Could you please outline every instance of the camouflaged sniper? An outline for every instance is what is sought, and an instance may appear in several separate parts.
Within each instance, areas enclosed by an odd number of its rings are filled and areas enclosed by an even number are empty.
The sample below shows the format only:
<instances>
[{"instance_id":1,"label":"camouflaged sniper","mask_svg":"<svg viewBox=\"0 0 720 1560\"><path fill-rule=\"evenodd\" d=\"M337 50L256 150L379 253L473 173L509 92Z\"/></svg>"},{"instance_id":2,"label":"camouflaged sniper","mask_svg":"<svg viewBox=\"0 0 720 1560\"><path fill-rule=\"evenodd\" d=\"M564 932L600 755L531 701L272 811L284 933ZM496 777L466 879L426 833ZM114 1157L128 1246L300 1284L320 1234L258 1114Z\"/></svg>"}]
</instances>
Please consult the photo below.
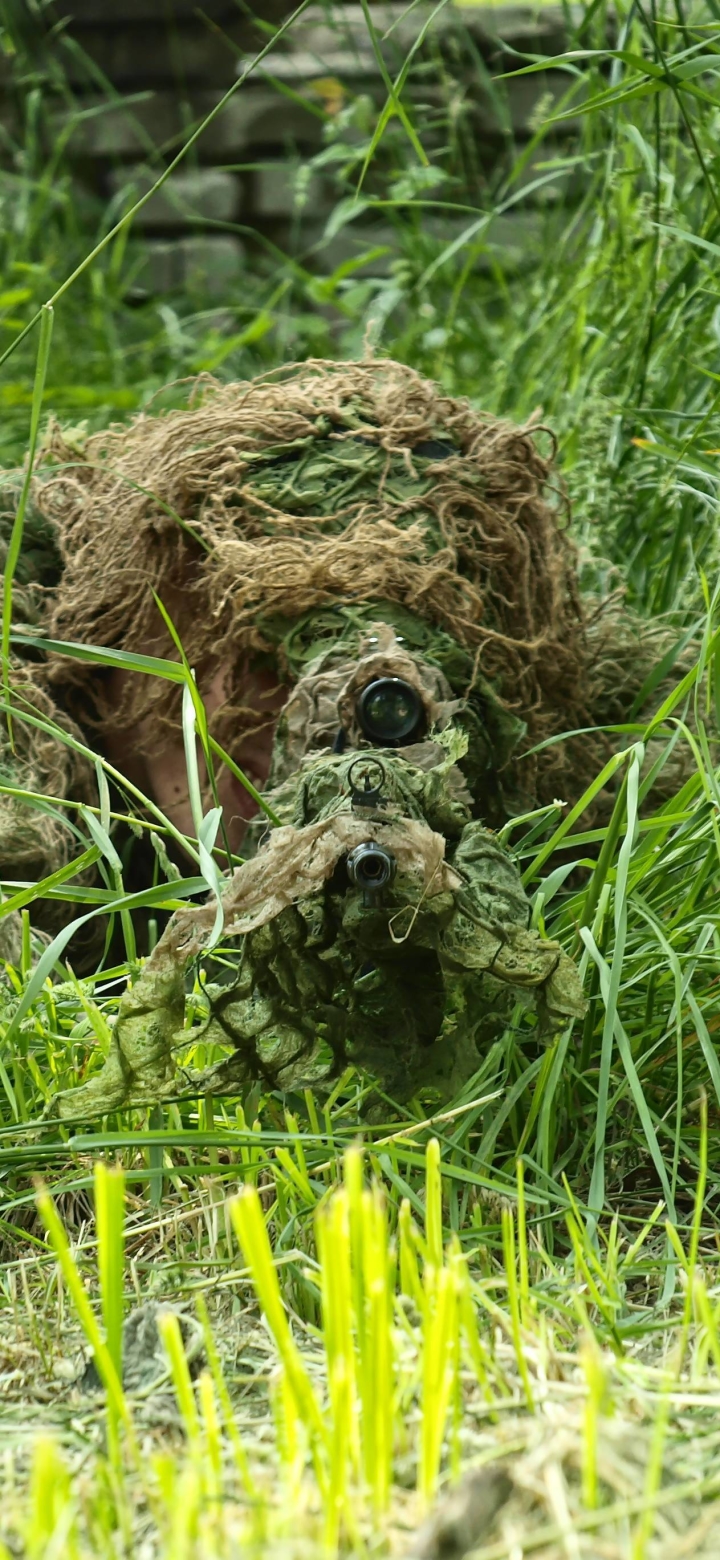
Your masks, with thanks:
<instances>
[{"instance_id":1,"label":"camouflaged sniper","mask_svg":"<svg viewBox=\"0 0 720 1560\"><path fill-rule=\"evenodd\" d=\"M178 1079L174 1051L191 1037L182 1027L187 971L211 938L215 907L177 912L121 1007L106 1068L56 1105L61 1114L80 1116L189 1089L236 1087L252 1077L283 1089L332 1078L349 1060L368 1067L398 1098L427 1085L446 1095L468 1074L517 1001L532 1001L546 1029L582 1008L577 976L560 949L528 929L528 908L516 870L489 830L541 803L576 800L614 747L605 725L625 719L671 647L673 630L640 623L614 598L582 596L576 557L537 428L518 428L478 412L399 363L375 360L356 364L306 363L236 386L198 380L187 409L140 417L85 439L51 429L33 496L34 533L57 544L60 566L37 595L42 632L55 638L177 657L156 605L159 596L174 619L200 688L217 694L210 718L211 734L241 769L248 734L268 719L247 700L248 675L259 667L288 694L274 733L267 797L283 826L269 832L256 820L242 850L252 853L224 888L225 936L241 938L236 979L210 1000L204 1034L230 1051L211 1079ZM58 654L14 672L56 705L56 756L72 754L74 768L45 779L33 754L7 755L11 783L0 785L0 866L6 879L20 876L13 853L26 790L74 799L92 783L92 767L62 740L77 729L106 752L112 737L149 761L163 741L181 733L180 691L164 679L129 675L120 688L104 670ZM73 850L73 812L55 811L58 866ZM359 756L379 783L357 784ZM614 800L600 794L595 817ZM18 704L33 712L29 689Z\"/></svg>"}]
</instances>

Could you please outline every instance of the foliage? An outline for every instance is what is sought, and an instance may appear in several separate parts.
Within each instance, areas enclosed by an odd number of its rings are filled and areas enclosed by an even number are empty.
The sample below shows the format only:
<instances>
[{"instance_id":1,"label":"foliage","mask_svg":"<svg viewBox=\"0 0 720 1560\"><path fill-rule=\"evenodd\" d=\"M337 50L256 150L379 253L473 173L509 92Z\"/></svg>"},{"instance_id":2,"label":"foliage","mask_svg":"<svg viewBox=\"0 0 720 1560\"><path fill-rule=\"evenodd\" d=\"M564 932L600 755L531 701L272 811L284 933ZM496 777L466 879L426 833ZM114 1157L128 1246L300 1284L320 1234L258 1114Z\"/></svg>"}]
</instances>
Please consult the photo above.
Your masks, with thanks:
<instances>
[{"instance_id":1,"label":"foliage","mask_svg":"<svg viewBox=\"0 0 720 1560\"><path fill-rule=\"evenodd\" d=\"M0 324L8 344L0 384L3 459L18 460L44 411L101 422L147 403L168 378L207 367L229 379L307 353L357 355L366 337L492 411L522 418L539 406L556 432L590 582L624 577L641 610L675 614L678 640L697 630L701 655L652 723L616 730L616 808L606 828L584 830L583 814L601 778L570 812L561 802L508 831L534 901L534 923L580 959L590 1008L539 1054L518 1014L489 1050L475 1078L442 1118L428 1123L420 1100L360 1129L367 1082L347 1074L329 1099L278 1096L255 1087L222 1107L200 1100L112 1117L89 1136L38 1119L50 1096L100 1068L126 977L157 934L156 917L213 887L205 843L184 839L101 759L98 805L77 810L77 860L47 883L7 885L3 916L43 898L74 903L87 925L120 919L124 952L78 981L60 938L34 966L28 924L20 960L2 986L0 1170L7 1265L1 1282L16 1434L15 1480L3 1509L9 1553L221 1555L238 1547L346 1545L360 1553L415 1523L439 1479L504 1452L527 1504L514 1514L530 1553L577 1554L580 1535L605 1524L619 1554L659 1557L673 1525L717 1553L714 1423L719 1359L714 1235L719 1180L720 1068L716 1049L720 792L711 741L720 706L715 528L717 480L718 41L715 6L685 11L618 5L616 48L608 48L605 6L589 6L562 68L579 138L543 166L553 116L539 119L534 142L470 211L439 158L435 185L394 114L381 126L386 185L360 180L377 153L377 121L357 102L327 123L327 157L341 180L334 230L381 207L395 234L386 275L274 259L258 268L223 320L201 300L129 303L124 227L65 290L89 245L62 160L46 161L34 85L12 175L5 175ZM163 1324L178 1415L166 1438L121 1391L120 1272L125 1300L208 1296L207 1369L193 1388L172 1320ZM531 162L534 180L578 179L576 204L543 207L537 255L524 268L505 267L492 233L519 196ZM97 1447L98 1410L67 1397L70 1301L90 1342L108 1395L107 1455ZM109 828L116 817L152 839L155 884L134 894ZM678 745L693 753L694 776L659 806L647 798L654 777L671 772ZM48 297L56 301L52 344L47 316L33 398L36 339L27 324ZM120 1172L102 1169L109 1155L125 1165L125 1265ZM200 1068L216 1059L188 1037L187 1061ZM32 1177L42 1172L54 1196L42 1195L38 1223ZM103 887L75 881L91 862L100 862ZM172 837L188 873L179 878L166 853ZM28 1485L25 1434L47 1426L32 1450ZM509 1546L493 1538L483 1553L501 1560ZM93 213L102 240L114 214ZM366 1176L353 1142L363 1130Z\"/></svg>"}]
</instances>

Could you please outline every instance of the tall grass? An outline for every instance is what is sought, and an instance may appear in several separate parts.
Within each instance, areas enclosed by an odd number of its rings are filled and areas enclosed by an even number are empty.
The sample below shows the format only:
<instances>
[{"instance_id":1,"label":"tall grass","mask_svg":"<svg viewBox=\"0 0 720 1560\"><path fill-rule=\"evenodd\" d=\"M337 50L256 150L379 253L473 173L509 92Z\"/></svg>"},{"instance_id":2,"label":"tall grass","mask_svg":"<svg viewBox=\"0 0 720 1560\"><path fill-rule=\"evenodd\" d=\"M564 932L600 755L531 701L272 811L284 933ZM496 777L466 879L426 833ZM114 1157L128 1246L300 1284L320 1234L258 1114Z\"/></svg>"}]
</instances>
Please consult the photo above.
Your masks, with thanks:
<instances>
[{"instance_id":1,"label":"tall grass","mask_svg":"<svg viewBox=\"0 0 720 1560\"><path fill-rule=\"evenodd\" d=\"M575 499L577 534L587 550L589 579L619 568L644 610L674 609L680 636L704 623L701 658L649 729L626 725L610 768L624 778L608 830L583 832L584 797L558 824L508 832L535 898L535 918L581 959L591 997L587 1018L539 1052L533 1028L521 1016L483 1060L468 1096L502 1090L500 1108L463 1114L447 1133L462 1172L505 1177L519 1151L526 1157L527 1182L561 1205L561 1174L573 1170L595 1219L638 1155L670 1211L697 1160L694 1103L701 1086L710 1092L712 1133L720 1079L713 1038L718 834L711 732L718 704L714 518L717 427L712 273L718 212L713 155L716 37L706 17L632 8L616 17L617 48L607 48L609 15L592 7L569 52L554 62L567 76L567 95L474 213L446 197L450 174L437 165L438 197L423 190L430 176L409 124L414 61L388 95L387 111L356 140L358 104L328 123L328 149L344 153L345 193L330 229L379 203L395 222L396 248L389 277L359 281L351 273L314 281L293 263L287 273L316 329L318 298L337 312L326 325L328 347L380 319L382 347L421 364L454 390L468 390L492 409L523 417L539 404L560 437L560 467ZM86 1065L86 1035L104 1036L117 999L111 971L86 983L80 1013L74 988L43 985L68 945L64 933L32 971L14 974L3 1072L5 1126L32 1121L52 1088L75 1081ZM38 893L80 902L81 921L119 913L129 962L136 958L133 913L168 908L205 885L217 891L217 870L197 816L198 841L174 838L190 863L206 862L201 874L128 897L112 841L102 759L99 809L79 815L77 870L91 859L104 863L108 889L77 888L69 875L42 885ZM492 253L493 221L511 203L531 158L541 184L546 151L554 173L581 168L580 198L544 218L547 253L518 274L504 274L497 255L488 274L476 262ZM54 275L42 318L56 317L54 345L45 327L29 414L31 459L44 409L54 404L53 364L93 277L104 277L114 241L132 222L133 210L100 238L86 258ZM691 749L696 772L673 799L652 811L646 795L679 746ZM136 671L186 680L188 718L203 739L204 717L188 668L137 657L126 660ZM4 580L3 637L8 641L13 571L23 533L24 487ZM4 373L27 354L41 310L33 314L4 350ZM146 800L114 774L132 827ZM567 115L580 125L564 157L550 138ZM4 914L33 900L33 885L9 885ZM366 174L381 151L387 194L372 194ZM417 222L440 211L450 236L423 236ZM40 176L23 191L28 212L46 196ZM153 808L153 834L162 858L162 835L173 827ZM249 367L230 351L221 372ZM72 652L118 663L118 652ZM269 350L282 322L279 312L262 348ZM8 279L20 263L7 240ZM39 237L28 214L25 229L34 245ZM516 75L538 68L519 60Z\"/></svg>"},{"instance_id":2,"label":"tall grass","mask_svg":"<svg viewBox=\"0 0 720 1560\"><path fill-rule=\"evenodd\" d=\"M0 285L2 454L9 463L32 451L49 411L101 420L144 404L165 379L208 366L230 378L282 357L359 352L366 337L494 411L522 419L539 409L555 431L589 586L624 580L641 611L674 613L679 643L695 632L699 657L649 727L631 719L615 732L616 811L606 828L585 827L591 795L506 830L533 898L533 919L580 961L590 1005L547 1046L519 1011L459 1098L439 1112L422 1097L370 1127L362 1114L369 1082L348 1073L328 1099L278 1096L255 1085L233 1101L185 1100L66 1129L41 1118L47 1102L101 1064L127 972L146 950L145 921L217 886L216 820L196 818L197 838L183 838L151 803L98 758L98 806L77 813L77 861L43 884L7 883L0 916L42 897L75 905L80 922L122 920L125 956L78 981L61 938L33 965L28 951L0 988L0 1236L7 1257L0 1302L17 1343L17 1446L30 1392L25 1360L55 1392L83 1330L103 1384L107 1457L94 1441L97 1413L58 1401L54 1431L35 1442L29 1485L20 1454L4 1517L7 1543L33 1556L134 1553L152 1526L151 1554L210 1557L272 1542L364 1551L417 1522L443 1479L506 1450L525 1492L527 1552L579 1554L580 1535L600 1530L634 1560L657 1554L663 1522L700 1529L719 1487L710 1448L720 1355L715 1238L720 1132L717 994L720 787L713 742L720 707L716 529L718 452L717 301L720 20L679 0L674 7L616 6L616 47L609 48L606 7L590 5L564 58L568 98L477 200L457 185L451 133L424 167L422 117L413 114L414 58L378 118L356 101L328 121L325 163L341 170L329 236L357 220L391 223L392 251L385 276L323 266L323 252L255 273L225 335L199 299L130 307L124 293L120 233L102 213L86 258L63 162L45 161L30 82L23 142L7 196L18 216L3 230ZM176 1319L162 1322L180 1442L140 1456L143 1414L122 1389L122 1314L148 1295L200 1303L208 1369L192 1380ZM512 210L531 160L536 181L574 175L574 204L544 208L535 257L522 269L507 267L493 237L499 217ZM152 838L157 864L154 887L128 894L110 828L120 818ZM208 733L187 668L135 656L128 668L185 682L188 744ZM207 966L188 999L185 1062L212 1062L202 1034ZM690 778L658 805L652 784L671 775L679 746L693 758ZM22 501L6 576L4 624L9 624L13 561L23 530ZM577 120L576 138L557 150L556 119ZM56 322L40 341L31 322L52 303ZM92 862L105 874L94 889L73 880ZM164 847L169 837L188 865L178 878ZM500 1538L487 1538L485 1560L508 1553ZM118 787L112 817L106 776Z\"/></svg>"}]
</instances>

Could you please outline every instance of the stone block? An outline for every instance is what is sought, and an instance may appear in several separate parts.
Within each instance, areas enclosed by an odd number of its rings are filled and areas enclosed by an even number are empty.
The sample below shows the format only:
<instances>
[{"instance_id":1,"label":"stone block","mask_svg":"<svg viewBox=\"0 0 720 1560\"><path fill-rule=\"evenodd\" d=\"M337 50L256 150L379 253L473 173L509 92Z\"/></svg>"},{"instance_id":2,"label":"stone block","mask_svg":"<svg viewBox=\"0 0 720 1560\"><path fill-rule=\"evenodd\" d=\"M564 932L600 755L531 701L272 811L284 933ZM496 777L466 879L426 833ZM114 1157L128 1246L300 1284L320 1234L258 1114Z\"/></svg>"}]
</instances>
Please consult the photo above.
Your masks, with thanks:
<instances>
[{"instance_id":1,"label":"stone block","mask_svg":"<svg viewBox=\"0 0 720 1560\"><path fill-rule=\"evenodd\" d=\"M398 255L398 238L396 230L388 223L376 222L365 225L352 224L325 242L319 229L311 253L307 251L306 260L309 269L329 277L340 268L351 267L347 274L348 278L384 277L388 275L391 265ZM312 243L312 234L306 233L303 240L307 247Z\"/></svg>"},{"instance_id":2,"label":"stone block","mask_svg":"<svg viewBox=\"0 0 720 1560\"><path fill-rule=\"evenodd\" d=\"M398 68L423 31L424 39L421 52L427 52L467 33L486 56L501 52L503 42L514 49L554 55L565 47L569 29L583 18L583 7L574 3L565 10L559 5L503 5L460 3L438 9L428 2L408 6L404 0L381 1L372 5L373 24L386 64ZM342 81L379 73L362 5L331 0L327 4L310 6L287 35L258 68L273 74L279 79L295 81L323 73L336 74Z\"/></svg>"},{"instance_id":3,"label":"stone block","mask_svg":"<svg viewBox=\"0 0 720 1560\"><path fill-rule=\"evenodd\" d=\"M540 147L524 167L522 173L512 184L510 194L523 194L523 205L544 207L555 206L562 201L569 203L576 201L585 193L591 176L587 167L576 163L571 166L553 166L553 154L561 156L563 148L547 143L541 143Z\"/></svg>"},{"instance_id":4,"label":"stone block","mask_svg":"<svg viewBox=\"0 0 720 1560\"><path fill-rule=\"evenodd\" d=\"M174 155L186 137L219 102L222 94L216 92L178 93L147 91L115 104L95 95L82 99L82 107L69 116L65 111L54 118L55 133L69 135L69 153L76 158L125 160L149 155L155 149L164 148ZM220 115L204 131L197 144L196 153L200 160L229 160L257 146L318 145L322 142L322 123L314 113L269 85L249 83L241 84Z\"/></svg>"},{"instance_id":5,"label":"stone block","mask_svg":"<svg viewBox=\"0 0 720 1560\"><path fill-rule=\"evenodd\" d=\"M228 157L254 147L276 147L280 149L296 145L309 148L320 147L323 137L322 122L311 108L289 97L271 85L259 85L253 81L241 86L213 126L211 144Z\"/></svg>"},{"instance_id":6,"label":"stone block","mask_svg":"<svg viewBox=\"0 0 720 1560\"><path fill-rule=\"evenodd\" d=\"M570 4L566 7L558 5L499 5L474 3L470 2L452 6L453 22L464 26L485 53L487 44L496 48L504 43L516 50L550 55L558 53L567 47L568 34L581 24L585 13L582 5Z\"/></svg>"},{"instance_id":7,"label":"stone block","mask_svg":"<svg viewBox=\"0 0 720 1560\"><path fill-rule=\"evenodd\" d=\"M303 177L303 170L289 161L277 160L256 168L253 174L253 192L252 205L253 217L265 220L285 218L292 219L297 213L310 214L316 219L332 209L334 198L325 181L316 174L311 175L306 187Z\"/></svg>"},{"instance_id":8,"label":"stone block","mask_svg":"<svg viewBox=\"0 0 720 1560\"><path fill-rule=\"evenodd\" d=\"M240 182L237 176L224 170L203 167L177 171L170 176L164 185L152 196L134 219L133 225L137 230L158 229L181 229L199 221L218 222L232 222L238 217L240 201ZM158 175L141 166L117 168L111 171L109 178L110 189L118 197L126 196L125 205L130 205L150 189Z\"/></svg>"},{"instance_id":9,"label":"stone block","mask_svg":"<svg viewBox=\"0 0 720 1560\"><path fill-rule=\"evenodd\" d=\"M119 101L92 95L82 98L74 112L60 111L52 118L52 128L56 136L66 137L70 157L88 159L124 159L148 155L162 146L174 143L184 130L191 128L195 121L193 106L176 95L147 91Z\"/></svg>"},{"instance_id":10,"label":"stone block","mask_svg":"<svg viewBox=\"0 0 720 1560\"><path fill-rule=\"evenodd\" d=\"M233 235L210 235L182 236L170 241L148 240L139 252L129 291L137 296L159 296L180 292L187 292L219 304L230 301L236 297L245 271L244 250L242 245Z\"/></svg>"}]
</instances>

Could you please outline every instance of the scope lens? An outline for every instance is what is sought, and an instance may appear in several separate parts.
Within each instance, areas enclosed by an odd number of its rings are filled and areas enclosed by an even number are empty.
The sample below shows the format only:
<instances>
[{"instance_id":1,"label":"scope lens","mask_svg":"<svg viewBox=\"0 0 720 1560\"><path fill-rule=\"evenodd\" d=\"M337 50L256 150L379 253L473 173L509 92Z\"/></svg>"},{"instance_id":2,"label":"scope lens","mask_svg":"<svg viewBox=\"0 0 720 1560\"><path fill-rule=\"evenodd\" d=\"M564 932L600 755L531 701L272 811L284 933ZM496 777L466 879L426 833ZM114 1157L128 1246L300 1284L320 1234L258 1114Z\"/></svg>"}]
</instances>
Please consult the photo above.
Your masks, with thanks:
<instances>
[{"instance_id":1,"label":"scope lens","mask_svg":"<svg viewBox=\"0 0 720 1560\"><path fill-rule=\"evenodd\" d=\"M410 741L417 735L422 724L424 715L423 704L417 691L403 679L395 677L382 677L374 680L363 689L359 697L357 707L359 721L365 737L379 745L396 746Z\"/></svg>"}]
</instances>

